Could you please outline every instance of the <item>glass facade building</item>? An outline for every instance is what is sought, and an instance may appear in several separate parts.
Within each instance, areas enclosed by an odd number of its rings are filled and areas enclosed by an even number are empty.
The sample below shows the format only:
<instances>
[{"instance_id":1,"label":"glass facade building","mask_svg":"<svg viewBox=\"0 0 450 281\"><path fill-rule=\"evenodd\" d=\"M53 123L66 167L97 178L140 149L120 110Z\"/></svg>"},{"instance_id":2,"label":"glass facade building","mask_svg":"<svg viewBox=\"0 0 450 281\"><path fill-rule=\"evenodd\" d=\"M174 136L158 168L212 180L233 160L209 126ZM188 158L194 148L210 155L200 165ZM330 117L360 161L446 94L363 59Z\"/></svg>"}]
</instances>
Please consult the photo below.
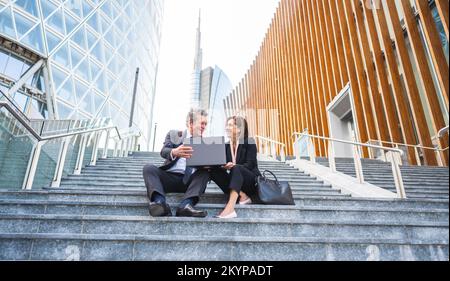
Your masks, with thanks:
<instances>
[{"instance_id":1,"label":"glass facade building","mask_svg":"<svg viewBox=\"0 0 450 281\"><path fill-rule=\"evenodd\" d=\"M0 86L3 92L8 93L24 113L33 118L52 119L75 119L112 118L113 124L124 130L128 128L130 120L136 71L139 67L139 74L133 119L133 125L142 131L142 137L139 142L142 150L148 150L152 139L153 107L157 72L163 9L163 0L8 0L0 0ZM31 71L33 72L22 87L14 92L10 91L13 85ZM32 68L42 61L42 67Z\"/></svg>"},{"instance_id":2,"label":"glass facade building","mask_svg":"<svg viewBox=\"0 0 450 281\"><path fill-rule=\"evenodd\" d=\"M232 91L232 83L224 72L217 65L214 69L212 77L210 97L209 100L209 119L208 134L212 136L220 136L225 134L225 127L226 115L224 107L224 100Z\"/></svg>"}]
</instances>

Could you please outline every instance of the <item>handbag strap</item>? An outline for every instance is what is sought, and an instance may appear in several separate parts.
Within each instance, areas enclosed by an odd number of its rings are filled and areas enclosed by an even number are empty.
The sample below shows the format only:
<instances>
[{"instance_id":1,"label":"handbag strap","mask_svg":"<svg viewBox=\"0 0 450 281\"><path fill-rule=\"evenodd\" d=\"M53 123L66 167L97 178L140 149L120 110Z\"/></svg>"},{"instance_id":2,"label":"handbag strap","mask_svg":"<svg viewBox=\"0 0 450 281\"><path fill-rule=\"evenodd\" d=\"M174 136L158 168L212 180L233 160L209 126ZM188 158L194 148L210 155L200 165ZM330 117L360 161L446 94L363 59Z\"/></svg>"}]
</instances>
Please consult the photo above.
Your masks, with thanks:
<instances>
[{"instance_id":1,"label":"handbag strap","mask_svg":"<svg viewBox=\"0 0 450 281\"><path fill-rule=\"evenodd\" d=\"M275 180L278 184L278 180L274 173L269 170L265 170L263 173L263 177L266 178L265 173L267 172L271 174L275 179Z\"/></svg>"}]
</instances>

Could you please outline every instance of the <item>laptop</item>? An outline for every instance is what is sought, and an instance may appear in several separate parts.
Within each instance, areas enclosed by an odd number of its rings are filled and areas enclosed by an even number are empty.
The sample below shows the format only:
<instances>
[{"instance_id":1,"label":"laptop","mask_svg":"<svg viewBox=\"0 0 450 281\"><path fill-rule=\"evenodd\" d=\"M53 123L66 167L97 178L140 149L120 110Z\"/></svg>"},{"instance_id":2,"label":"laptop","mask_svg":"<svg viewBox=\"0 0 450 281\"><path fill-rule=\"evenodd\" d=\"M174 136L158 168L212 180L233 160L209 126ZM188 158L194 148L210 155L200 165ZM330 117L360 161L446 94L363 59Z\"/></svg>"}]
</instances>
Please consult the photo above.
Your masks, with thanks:
<instances>
[{"instance_id":1,"label":"laptop","mask_svg":"<svg viewBox=\"0 0 450 281\"><path fill-rule=\"evenodd\" d=\"M226 164L226 158L225 139L222 135L221 137L201 137L185 139L183 145L192 147L194 151L192 157L186 160L186 165L190 167L213 166L221 166Z\"/></svg>"}]
</instances>

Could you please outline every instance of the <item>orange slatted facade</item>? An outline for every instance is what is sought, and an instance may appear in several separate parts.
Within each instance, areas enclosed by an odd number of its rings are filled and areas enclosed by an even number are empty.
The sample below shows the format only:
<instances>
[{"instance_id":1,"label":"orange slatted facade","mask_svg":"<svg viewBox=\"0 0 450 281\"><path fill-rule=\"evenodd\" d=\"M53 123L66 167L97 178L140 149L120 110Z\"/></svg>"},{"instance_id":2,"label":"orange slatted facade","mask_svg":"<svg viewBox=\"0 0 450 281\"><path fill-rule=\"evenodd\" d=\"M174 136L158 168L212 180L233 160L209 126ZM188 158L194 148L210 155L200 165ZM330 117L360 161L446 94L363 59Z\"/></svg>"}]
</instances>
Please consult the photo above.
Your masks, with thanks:
<instances>
[{"instance_id":1,"label":"orange slatted facade","mask_svg":"<svg viewBox=\"0 0 450 281\"><path fill-rule=\"evenodd\" d=\"M238 114L248 117L251 134L270 138L285 144L288 155L293 155L293 133L307 130L311 134L330 137L330 127L329 106L345 88L350 86L355 137L357 141L382 143L386 146L392 146L396 143L429 147L448 148L448 134L440 139L436 137L439 130L448 125L448 109L449 76L448 51L444 47L442 37L448 39L448 0L382 0L378 1L358 0L281 0L250 69L223 104L228 114ZM424 165L437 165L439 159L448 166L448 150L437 157L436 152L430 149L422 149L420 156ZM323 141L314 140L317 155L327 157L328 144ZM416 164L416 151L411 147L404 150L410 164ZM363 150L364 157L376 157L367 150Z\"/></svg>"}]
</instances>

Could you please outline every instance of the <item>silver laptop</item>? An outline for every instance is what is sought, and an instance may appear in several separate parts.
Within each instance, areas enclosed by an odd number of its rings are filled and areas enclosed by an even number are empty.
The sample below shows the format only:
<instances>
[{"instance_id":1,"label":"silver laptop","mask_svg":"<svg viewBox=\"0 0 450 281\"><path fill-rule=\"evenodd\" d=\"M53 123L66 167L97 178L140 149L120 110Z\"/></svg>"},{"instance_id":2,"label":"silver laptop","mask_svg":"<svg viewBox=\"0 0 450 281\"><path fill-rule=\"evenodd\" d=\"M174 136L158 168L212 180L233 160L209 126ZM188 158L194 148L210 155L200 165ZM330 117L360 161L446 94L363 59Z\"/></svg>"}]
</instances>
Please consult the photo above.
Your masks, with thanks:
<instances>
[{"instance_id":1,"label":"silver laptop","mask_svg":"<svg viewBox=\"0 0 450 281\"><path fill-rule=\"evenodd\" d=\"M194 151L192 157L189 159L187 159L186 165L190 167L207 166L221 166L226 164L225 138L223 136L219 137L213 137L195 138L185 139L183 145L192 147Z\"/></svg>"}]
</instances>

